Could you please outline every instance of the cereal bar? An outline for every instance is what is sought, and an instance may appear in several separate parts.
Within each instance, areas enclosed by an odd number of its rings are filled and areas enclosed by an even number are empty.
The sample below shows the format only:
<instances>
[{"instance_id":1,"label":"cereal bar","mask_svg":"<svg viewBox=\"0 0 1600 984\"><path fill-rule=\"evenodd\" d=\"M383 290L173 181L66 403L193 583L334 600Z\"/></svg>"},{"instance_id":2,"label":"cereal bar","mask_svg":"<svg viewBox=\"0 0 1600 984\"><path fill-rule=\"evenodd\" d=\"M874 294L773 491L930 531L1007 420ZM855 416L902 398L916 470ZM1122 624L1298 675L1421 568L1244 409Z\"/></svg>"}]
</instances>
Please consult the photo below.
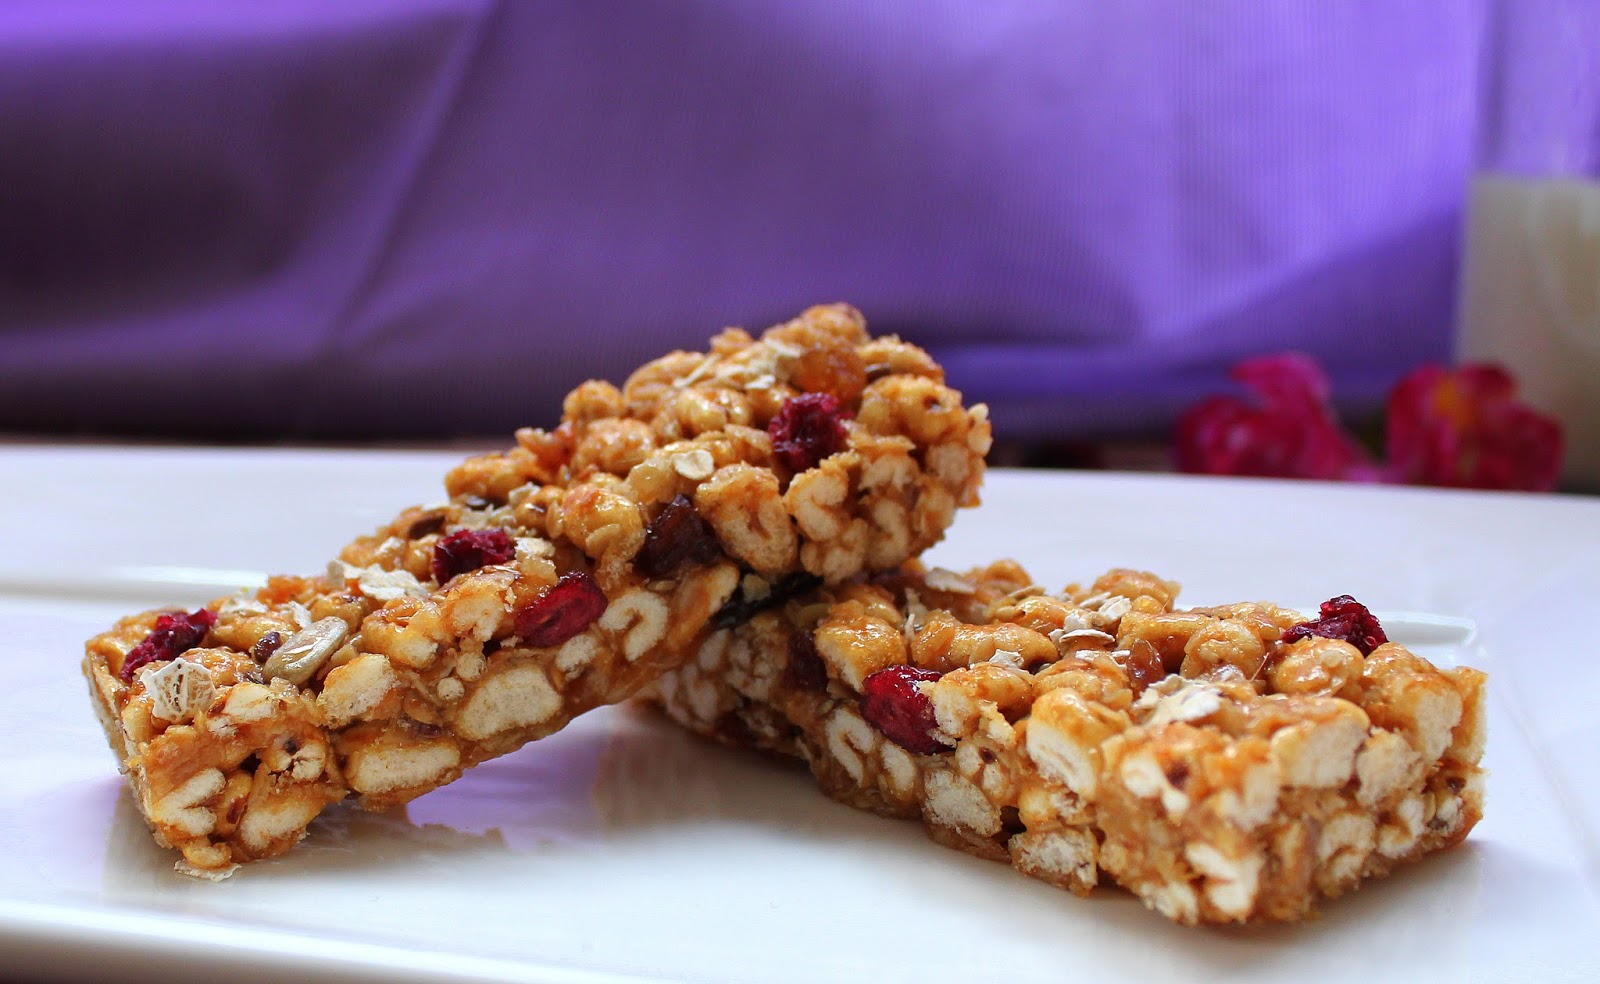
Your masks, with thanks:
<instances>
[{"instance_id":1,"label":"cereal bar","mask_svg":"<svg viewBox=\"0 0 1600 984\"><path fill-rule=\"evenodd\" d=\"M325 806L351 795L363 808L388 809L456 778L467 767L555 731L583 710L624 699L688 656L712 623L735 623L800 591L906 560L939 539L957 507L974 503L990 432L982 406L966 409L927 354L894 338L870 338L853 308L817 307L755 339L737 328L720 334L706 354L675 353L639 369L622 388L589 381L571 393L555 430L521 430L512 451L470 459L446 476L447 503L408 509L381 530L350 543L321 577L275 577L264 588L192 611L151 612L129 618L89 642L84 667L103 726L158 841L182 851L185 870L211 874L288 849Z\"/></svg>"},{"instance_id":2,"label":"cereal bar","mask_svg":"<svg viewBox=\"0 0 1600 984\"><path fill-rule=\"evenodd\" d=\"M1084 895L1103 880L1121 885L1168 918L1184 924L1299 920L1318 903L1466 837L1483 812L1484 674L1468 668L1442 670L1386 639L1376 619L1350 598L1333 599L1315 619L1266 603L1177 610L1175 585L1147 573L1119 570L1052 596L1014 564L1002 563L964 575L910 564L898 573L819 590L707 637L695 658L660 680L650 694L674 720L724 743L805 758L825 792L843 802L895 817L920 818L933 839Z\"/></svg>"}]
</instances>

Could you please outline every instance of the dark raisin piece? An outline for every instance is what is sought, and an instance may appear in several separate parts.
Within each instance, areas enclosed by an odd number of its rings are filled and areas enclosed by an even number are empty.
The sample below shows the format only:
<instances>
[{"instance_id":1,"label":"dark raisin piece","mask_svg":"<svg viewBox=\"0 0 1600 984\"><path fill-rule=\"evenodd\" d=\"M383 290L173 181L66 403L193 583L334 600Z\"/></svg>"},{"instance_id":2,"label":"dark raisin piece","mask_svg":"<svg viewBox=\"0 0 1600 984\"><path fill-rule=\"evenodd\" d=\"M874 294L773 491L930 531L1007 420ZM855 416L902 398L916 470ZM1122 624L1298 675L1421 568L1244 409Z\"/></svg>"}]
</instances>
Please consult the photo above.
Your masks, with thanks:
<instances>
[{"instance_id":1,"label":"dark raisin piece","mask_svg":"<svg viewBox=\"0 0 1600 984\"><path fill-rule=\"evenodd\" d=\"M723 713L716 721L713 727L717 737L728 744L739 747L750 747L756 745L756 736L738 709Z\"/></svg>"},{"instance_id":2,"label":"dark raisin piece","mask_svg":"<svg viewBox=\"0 0 1600 984\"><path fill-rule=\"evenodd\" d=\"M1285 644L1314 636L1343 640L1353 645L1366 656L1379 646L1389 641L1378 619L1363 605L1347 594L1325 601L1320 607L1319 618L1292 626L1280 640Z\"/></svg>"},{"instance_id":3,"label":"dark raisin piece","mask_svg":"<svg viewBox=\"0 0 1600 984\"><path fill-rule=\"evenodd\" d=\"M188 650L200 645L208 631L216 624L216 612L203 608L191 613L167 613L158 617L151 632L125 657L119 676L123 682L130 682L135 671L149 663L171 660Z\"/></svg>"},{"instance_id":4,"label":"dark raisin piece","mask_svg":"<svg viewBox=\"0 0 1600 984\"><path fill-rule=\"evenodd\" d=\"M1191 769L1188 763L1179 761L1172 764L1165 769L1165 775L1169 783L1175 788L1179 790L1183 789L1191 773Z\"/></svg>"},{"instance_id":5,"label":"dark raisin piece","mask_svg":"<svg viewBox=\"0 0 1600 984\"><path fill-rule=\"evenodd\" d=\"M802 593L812 590L822 583L819 577L806 573L795 573L787 576L771 586L767 595L754 599L745 598L742 592L723 605L710 621L715 628L734 628L747 622L759 612L777 606Z\"/></svg>"},{"instance_id":6,"label":"dark raisin piece","mask_svg":"<svg viewBox=\"0 0 1600 984\"><path fill-rule=\"evenodd\" d=\"M1002 844L1005 837L1025 832L1027 828L1020 818L1020 810L1016 807L1008 805L1001 808Z\"/></svg>"},{"instance_id":7,"label":"dark raisin piece","mask_svg":"<svg viewBox=\"0 0 1600 984\"><path fill-rule=\"evenodd\" d=\"M665 577L687 566L698 566L713 562L723 555L721 546L712 527L699 514L690 500L685 495L677 495L650 524L643 544L634 558L635 567L647 578Z\"/></svg>"},{"instance_id":8,"label":"dark raisin piece","mask_svg":"<svg viewBox=\"0 0 1600 984\"><path fill-rule=\"evenodd\" d=\"M589 574L580 571L563 574L557 583L528 605L520 609L515 616L515 631L528 646L547 647L560 645L586 629L605 612L609 600Z\"/></svg>"},{"instance_id":9,"label":"dark raisin piece","mask_svg":"<svg viewBox=\"0 0 1600 984\"><path fill-rule=\"evenodd\" d=\"M783 683L790 688L811 692L821 692L827 689L828 677L825 663L816 650L812 635L808 632L794 632L789 639L787 649L787 660L783 676Z\"/></svg>"},{"instance_id":10,"label":"dark raisin piece","mask_svg":"<svg viewBox=\"0 0 1600 984\"><path fill-rule=\"evenodd\" d=\"M825 458L844 449L847 442L846 413L837 399L828 393L805 393L787 400L769 423L768 432L773 442L774 456L793 472L798 473L814 467Z\"/></svg>"},{"instance_id":11,"label":"dark raisin piece","mask_svg":"<svg viewBox=\"0 0 1600 984\"><path fill-rule=\"evenodd\" d=\"M949 746L932 734L937 725L931 699L917 687L918 683L938 680L943 675L934 670L905 665L896 665L878 671L868 676L863 683L863 694L860 707L864 718L891 741L914 754L935 754L949 750Z\"/></svg>"},{"instance_id":12,"label":"dark raisin piece","mask_svg":"<svg viewBox=\"0 0 1600 984\"><path fill-rule=\"evenodd\" d=\"M445 514L441 512L433 512L414 520L407 530L407 539L414 540L439 532L445 524L446 520Z\"/></svg>"},{"instance_id":13,"label":"dark raisin piece","mask_svg":"<svg viewBox=\"0 0 1600 984\"><path fill-rule=\"evenodd\" d=\"M447 536L436 542L431 562L431 574L441 586L457 575L475 570L488 565L506 563L515 556L515 544L509 534L499 529L460 530Z\"/></svg>"},{"instance_id":14,"label":"dark raisin piece","mask_svg":"<svg viewBox=\"0 0 1600 984\"><path fill-rule=\"evenodd\" d=\"M409 717L401 718L401 726L409 733L417 738L428 739L436 737L442 734L444 729L440 725L419 721Z\"/></svg>"},{"instance_id":15,"label":"dark raisin piece","mask_svg":"<svg viewBox=\"0 0 1600 984\"><path fill-rule=\"evenodd\" d=\"M283 636L279 632L274 630L266 633L252 645L250 652L252 657L258 664L265 662L283 643Z\"/></svg>"}]
</instances>

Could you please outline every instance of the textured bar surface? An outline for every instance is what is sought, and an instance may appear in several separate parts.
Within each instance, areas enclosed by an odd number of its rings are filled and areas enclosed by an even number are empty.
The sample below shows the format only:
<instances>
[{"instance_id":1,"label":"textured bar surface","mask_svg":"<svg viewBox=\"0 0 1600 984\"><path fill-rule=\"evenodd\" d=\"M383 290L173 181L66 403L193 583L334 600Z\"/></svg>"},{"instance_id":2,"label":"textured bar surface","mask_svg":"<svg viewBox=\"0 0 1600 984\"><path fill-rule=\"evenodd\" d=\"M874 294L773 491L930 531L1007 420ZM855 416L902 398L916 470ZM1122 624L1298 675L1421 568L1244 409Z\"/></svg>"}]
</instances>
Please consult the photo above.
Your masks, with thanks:
<instances>
[{"instance_id":1,"label":"textured bar surface","mask_svg":"<svg viewBox=\"0 0 1600 984\"><path fill-rule=\"evenodd\" d=\"M1261 602L1181 611L1173 606L1178 586L1146 573L1115 569L1088 586L1048 594L1010 562L961 575L911 564L898 573L819 590L707 637L695 659L663 677L649 693L677 722L726 744L802 757L833 798L890 816L921 819L933 839L1084 895L1103 880L1121 885L1168 918L1185 924L1298 920L1367 879L1463 840L1483 813L1484 674L1470 668L1441 669L1387 641L1365 653L1349 641L1289 630L1309 621L1299 613Z\"/></svg>"},{"instance_id":2,"label":"textured bar surface","mask_svg":"<svg viewBox=\"0 0 1600 984\"><path fill-rule=\"evenodd\" d=\"M370 810L394 807L455 778L466 768L551 733L585 710L624 699L691 654L714 619L733 622L804 588L904 562L940 538L958 506L974 504L990 433L982 406L967 410L925 353L894 338L870 338L854 309L839 305L812 309L756 339L735 328L716 336L708 353L675 353L639 369L622 388L590 381L569 394L559 427L520 431L512 451L468 460L446 476L447 502L406 510L387 526L348 545L321 577L275 577L261 590L213 602L196 614L151 612L130 617L88 643L84 669L101 723L158 841L181 851L185 870L213 874L292 847L322 808L349 795ZM168 628L187 619L200 626L192 639Z\"/></svg>"}]
</instances>

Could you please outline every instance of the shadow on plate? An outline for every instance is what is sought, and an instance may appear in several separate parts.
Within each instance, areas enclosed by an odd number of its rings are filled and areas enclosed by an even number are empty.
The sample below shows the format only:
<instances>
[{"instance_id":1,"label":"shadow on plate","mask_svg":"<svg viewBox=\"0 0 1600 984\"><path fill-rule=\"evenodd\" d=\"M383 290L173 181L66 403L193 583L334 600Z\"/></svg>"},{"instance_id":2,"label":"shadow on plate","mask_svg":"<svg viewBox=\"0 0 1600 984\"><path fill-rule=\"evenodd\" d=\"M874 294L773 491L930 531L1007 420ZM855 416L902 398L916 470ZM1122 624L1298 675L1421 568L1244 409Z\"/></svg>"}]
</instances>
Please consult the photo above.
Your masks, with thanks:
<instances>
[{"instance_id":1,"label":"shadow on plate","mask_svg":"<svg viewBox=\"0 0 1600 984\"><path fill-rule=\"evenodd\" d=\"M1129 979L1176 979L1187 973L1224 977L1245 967L1283 979L1376 973L1395 964L1436 966L1446 978L1467 967L1467 930L1477 922L1486 855L1500 871L1518 863L1473 841L1325 905L1322 917L1303 925L1201 931L1172 925L1117 889L1101 888L1087 901L1019 875L1006 866L972 858L930 842L917 824L880 818L825 799L802 765L723 748L684 733L650 711L629 707L591 714L563 733L477 768L457 782L392 813L373 814L341 806L325 813L299 847L280 858L253 864L221 886L173 874L173 854L154 845L127 792L118 798L105 857L104 891L110 900L161 897L178 911L214 908L217 892L245 880L257 884L391 869L450 878L466 860L489 866L508 864L513 855L540 855L549 864L569 863L593 851L621 847L647 853L652 841L721 837L747 851L778 849L816 858L820 877L861 877L862 864L879 857L902 889L931 900L950 899L951 919L970 919L973 913L1004 913L1014 939L1036 939L1054 951L1064 941L1099 949L1105 934L1136 933L1150 944L1135 953Z\"/></svg>"}]
</instances>

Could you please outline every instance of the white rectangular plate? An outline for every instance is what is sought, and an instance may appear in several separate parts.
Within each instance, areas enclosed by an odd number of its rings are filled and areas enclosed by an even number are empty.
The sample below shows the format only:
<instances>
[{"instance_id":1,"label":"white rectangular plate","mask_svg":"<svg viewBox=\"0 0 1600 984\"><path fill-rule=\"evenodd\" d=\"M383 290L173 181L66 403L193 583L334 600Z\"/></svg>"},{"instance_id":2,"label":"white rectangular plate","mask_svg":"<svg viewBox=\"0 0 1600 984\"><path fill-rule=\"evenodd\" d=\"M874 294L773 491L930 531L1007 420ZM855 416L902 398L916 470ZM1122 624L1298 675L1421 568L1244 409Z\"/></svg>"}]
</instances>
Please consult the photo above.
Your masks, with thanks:
<instances>
[{"instance_id":1,"label":"white rectangular plate","mask_svg":"<svg viewBox=\"0 0 1600 984\"><path fill-rule=\"evenodd\" d=\"M436 499L451 454L18 448L0 451L0 671L0 838L8 859L0 868L0 972L63 980L389 981L820 980L1344 981L1600 981L1600 796L1596 792L1600 662L1593 639L1600 589L1600 500L1154 477L997 472L930 561L954 568L1012 555L1052 586L1122 564L1184 581L1190 604L1269 598L1305 607L1346 592L1383 611L1438 613L1443 621L1394 614L1390 632L1435 659L1468 662L1492 673L1488 815L1466 844L1326 906L1323 918L1298 926L1222 931L1176 928L1112 889L1086 901L930 843L917 827L860 813L824 800L803 770L711 747L633 708L600 711L389 816L332 810L297 850L215 884L180 877L149 837L119 780L78 674L82 640L123 614L160 604L195 604L269 571L316 572L344 542L412 503Z\"/></svg>"}]
</instances>

